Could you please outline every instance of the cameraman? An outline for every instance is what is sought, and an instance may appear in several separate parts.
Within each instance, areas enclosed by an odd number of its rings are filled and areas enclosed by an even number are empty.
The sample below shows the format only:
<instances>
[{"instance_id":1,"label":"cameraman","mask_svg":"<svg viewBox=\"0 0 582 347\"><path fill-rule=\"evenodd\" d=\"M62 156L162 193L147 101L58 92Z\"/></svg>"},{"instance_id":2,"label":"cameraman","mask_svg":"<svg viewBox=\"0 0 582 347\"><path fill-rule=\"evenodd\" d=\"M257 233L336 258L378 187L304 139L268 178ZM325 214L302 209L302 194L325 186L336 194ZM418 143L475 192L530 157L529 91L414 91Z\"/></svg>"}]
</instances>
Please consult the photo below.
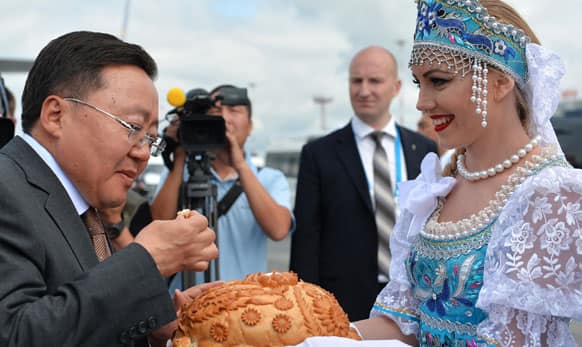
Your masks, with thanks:
<instances>
[{"instance_id":1,"label":"cameraman","mask_svg":"<svg viewBox=\"0 0 582 347\"><path fill-rule=\"evenodd\" d=\"M212 115L221 116L225 119L227 144L225 148L214 151L216 158L211 164L212 182L218 186L218 202L239 181L243 191L224 215L218 218L219 275L221 280L243 279L249 273L267 271L267 237L276 240L283 240L294 227L290 204L290 190L283 172L269 168L257 169L252 163L249 156L244 153L244 145L252 129L251 102L246 94L246 89L241 89L228 85L222 85L211 91L209 96L215 103L208 112ZM164 169L157 193L152 203L151 210L153 219L174 219L179 207L178 203L181 184L189 179L185 165L186 155L182 147L178 145L173 152L174 161L171 170ZM179 126L179 120L173 120L164 134L177 140L176 134ZM234 92L242 95L236 105L225 101L224 106L221 100Z\"/></svg>"}]
</instances>

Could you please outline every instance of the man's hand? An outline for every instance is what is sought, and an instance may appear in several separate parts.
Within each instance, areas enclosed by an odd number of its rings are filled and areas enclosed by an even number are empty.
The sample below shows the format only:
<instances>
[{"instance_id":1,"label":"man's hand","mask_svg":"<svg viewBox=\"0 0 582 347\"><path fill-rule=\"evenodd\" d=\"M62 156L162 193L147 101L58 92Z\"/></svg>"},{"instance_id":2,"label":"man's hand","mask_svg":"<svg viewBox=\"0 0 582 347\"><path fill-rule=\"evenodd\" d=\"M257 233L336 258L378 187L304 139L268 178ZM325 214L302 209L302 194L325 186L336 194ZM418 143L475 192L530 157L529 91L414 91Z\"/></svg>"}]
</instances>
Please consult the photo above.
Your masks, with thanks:
<instances>
[{"instance_id":1,"label":"man's hand","mask_svg":"<svg viewBox=\"0 0 582 347\"><path fill-rule=\"evenodd\" d=\"M167 142L167 146L162 155L164 163L169 170L177 169L182 170L186 155L184 150L179 141L178 135L178 131L180 126L180 119L175 119L164 129L163 134L164 138Z\"/></svg>"},{"instance_id":2,"label":"man's hand","mask_svg":"<svg viewBox=\"0 0 582 347\"><path fill-rule=\"evenodd\" d=\"M180 120L179 119L175 119L164 129L164 133L163 135L168 137L171 138L177 142L179 141L178 136L178 132L180 124Z\"/></svg>"},{"instance_id":3,"label":"man's hand","mask_svg":"<svg viewBox=\"0 0 582 347\"><path fill-rule=\"evenodd\" d=\"M162 276L167 277L177 272L186 270L199 271L203 271L207 269L210 261L218 257L218 251L217 247L214 243L216 237L215 232L208 228L208 222L206 218L198 213L194 213L189 219L179 215L175 220L159 221L154 221L146 227L137 235L135 242L143 246L150 254L157 265Z\"/></svg>"},{"instance_id":4,"label":"man's hand","mask_svg":"<svg viewBox=\"0 0 582 347\"><path fill-rule=\"evenodd\" d=\"M180 120L178 119L171 122L166 129L164 135L174 140L178 144L174 152L174 168L178 168L182 173L183 165L186 160L186 152L180 143L180 139L178 137L178 131L180 128ZM177 162L180 165L176 165Z\"/></svg>"},{"instance_id":5,"label":"man's hand","mask_svg":"<svg viewBox=\"0 0 582 347\"><path fill-rule=\"evenodd\" d=\"M219 281L202 284L191 287L184 291L176 289L174 295L174 304L178 317L180 317L182 308L185 304L190 303L203 293L213 287L221 286L225 282ZM172 336L173 332L178 328L178 320L174 320L155 331L151 334L150 339L159 342L163 342L169 340ZM163 346L165 346L164 342Z\"/></svg>"},{"instance_id":6,"label":"man's hand","mask_svg":"<svg viewBox=\"0 0 582 347\"><path fill-rule=\"evenodd\" d=\"M228 142L229 152L229 165L235 168L236 171L239 172L242 166L247 165L244 156L244 152L239 144L234 131L233 125L229 122L225 122L226 130L226 137Z\"/></svg>"}]
</instances>

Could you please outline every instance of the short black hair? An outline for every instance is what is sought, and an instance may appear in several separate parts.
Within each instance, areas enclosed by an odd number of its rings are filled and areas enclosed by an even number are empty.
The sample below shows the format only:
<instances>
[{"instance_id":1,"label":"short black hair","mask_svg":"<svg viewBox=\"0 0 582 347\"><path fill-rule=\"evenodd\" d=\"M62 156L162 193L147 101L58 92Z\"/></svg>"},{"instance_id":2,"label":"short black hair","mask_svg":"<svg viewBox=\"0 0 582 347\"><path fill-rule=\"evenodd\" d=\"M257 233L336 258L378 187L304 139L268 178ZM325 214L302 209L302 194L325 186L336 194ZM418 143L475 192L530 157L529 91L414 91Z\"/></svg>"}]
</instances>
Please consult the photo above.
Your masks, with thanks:
<instances>
[{"instance_id":1,"label":"short black hair","mask_svg":"<svg viewBox=\"0 0 582 347\"><path fill-rule=\"evenodd\" d=\"M138 45L127 43L110 34L85 31L78 31L63 35L53 40L40 51L29 73L22 96L22 128L25 133L30 133L33 127L39 118L43 102L49 95L71 96L79 98L85 97L89 92L102 87L101 72L106 66L123 65L132 65L142 68L153 81L157 74L157 67L155 61L143 48Z\"/></svg>"},{"instance_id":2,"label":"short black hair","mask_svg":"<svg viewBox=\"0 0 582 347\"><path fill-rule=\"evenodd\" d=\"M213 95L219 93L222 89L229 88L240 88L230 84L223 84L218 86L217 86L210 91L209 94L210 97L213 97ZM247 96L247 99L248 103L242 105L247 108L249 119L251 118L252 114L252 104L251 100Z\"/></svg>"}]
</instances>

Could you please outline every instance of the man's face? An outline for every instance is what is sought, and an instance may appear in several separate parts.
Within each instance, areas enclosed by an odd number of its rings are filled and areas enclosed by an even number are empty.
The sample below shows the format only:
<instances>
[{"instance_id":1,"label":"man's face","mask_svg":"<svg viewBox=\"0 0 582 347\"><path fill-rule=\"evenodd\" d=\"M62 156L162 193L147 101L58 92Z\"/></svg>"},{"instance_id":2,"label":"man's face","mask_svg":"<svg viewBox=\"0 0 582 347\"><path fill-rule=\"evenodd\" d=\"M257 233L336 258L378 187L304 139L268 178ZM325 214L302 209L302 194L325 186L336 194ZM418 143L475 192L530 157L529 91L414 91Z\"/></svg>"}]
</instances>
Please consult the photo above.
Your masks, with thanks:
<instances>
[{"instance_id":1,"label":"man's face","mask_svg":"<svg viewBox=\"0 0 582 347\"><path fill-rule=\"evenodd\" d=\"M353 109L356 115L366 123L372 126L389 121L390 116L389 109L392 99L398 94L400 86L400 82L397 78L391 58L384 52L379 50L371 49L362 52L354 58L350 66L349 87L350 98Z\"/></svg>"},{"instance_id":2,"label":"man's face","mask_svg":"<svg viewBox=\"0 0 582 347\"><path fill-rule=\"evenodd\" d=\"M70 102L64 104L61 131L53 152L59 164L90 205L97 208L105 208L118 206L124 202L128 191L137 177L146 167L150 155L148 143L141 148L136 145L132 145L128 138L129 131L113 119L85 105ZM140 127L151 135L157 135L158 105L157 93L152 81L143 70L134 66L125 65L107 67L102 70L101 77L103 85L100 89L90 92L84 97L84 101L110 113L133 125Z\"/></svg>"},{"instance_id":3,"label":"man's face","mask_svg":"<svg viewBox=\"0 0 582 347\"><path fill-rule=\"evenodd\" d=\"M230 124L232 126L233 132L237 140L237 142L242 149L252 129L252 121L249 115L248 108L244 105L222 105L221 101L217 101L213 107L207 112L210 115L222 116L226 124ZM210 97L214 98L215 94Z\"/></svg>"}]
</instances>

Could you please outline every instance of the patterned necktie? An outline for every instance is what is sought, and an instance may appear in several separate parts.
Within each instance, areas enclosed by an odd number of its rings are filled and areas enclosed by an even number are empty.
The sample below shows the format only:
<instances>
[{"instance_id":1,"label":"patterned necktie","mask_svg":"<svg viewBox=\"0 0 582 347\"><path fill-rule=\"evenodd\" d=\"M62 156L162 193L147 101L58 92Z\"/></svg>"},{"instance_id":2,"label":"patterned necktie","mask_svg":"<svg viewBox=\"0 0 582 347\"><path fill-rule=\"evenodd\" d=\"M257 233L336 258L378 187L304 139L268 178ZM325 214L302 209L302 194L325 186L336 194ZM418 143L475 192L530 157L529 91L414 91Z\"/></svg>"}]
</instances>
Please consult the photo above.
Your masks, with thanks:
<instances>
[{"instance_id":1,"label":"patterned necktie","mask_svg":"<svg viewBox=\"0 0 582 347\"><path fill-rule=\"evenodd\" d=\"M111 255L111 250L110 250L106 234L105 234L103 225L95 209L90 207L81 217L85 225L88 230L97 256L100 262L104 260Z\"/></svg>"},{"instance_id":2,"label":"patterned necktie","mask_svg":"<svg viewBox=\"0 0 582 347\"><path fill-rule=\"evenodd\" d=\"M391 256L389 246L389 240L390 234L395 223L395 202L393 197L389 171L389 165L386 153L381 144L383 133L379 131L376 131L371 135L374 140L376 145L373 155L374 190L375 204L375 219L377 227L378 237L378 262L379 274L383 275L389 278L389 265Z\"/></svg>"}]
</instances>

